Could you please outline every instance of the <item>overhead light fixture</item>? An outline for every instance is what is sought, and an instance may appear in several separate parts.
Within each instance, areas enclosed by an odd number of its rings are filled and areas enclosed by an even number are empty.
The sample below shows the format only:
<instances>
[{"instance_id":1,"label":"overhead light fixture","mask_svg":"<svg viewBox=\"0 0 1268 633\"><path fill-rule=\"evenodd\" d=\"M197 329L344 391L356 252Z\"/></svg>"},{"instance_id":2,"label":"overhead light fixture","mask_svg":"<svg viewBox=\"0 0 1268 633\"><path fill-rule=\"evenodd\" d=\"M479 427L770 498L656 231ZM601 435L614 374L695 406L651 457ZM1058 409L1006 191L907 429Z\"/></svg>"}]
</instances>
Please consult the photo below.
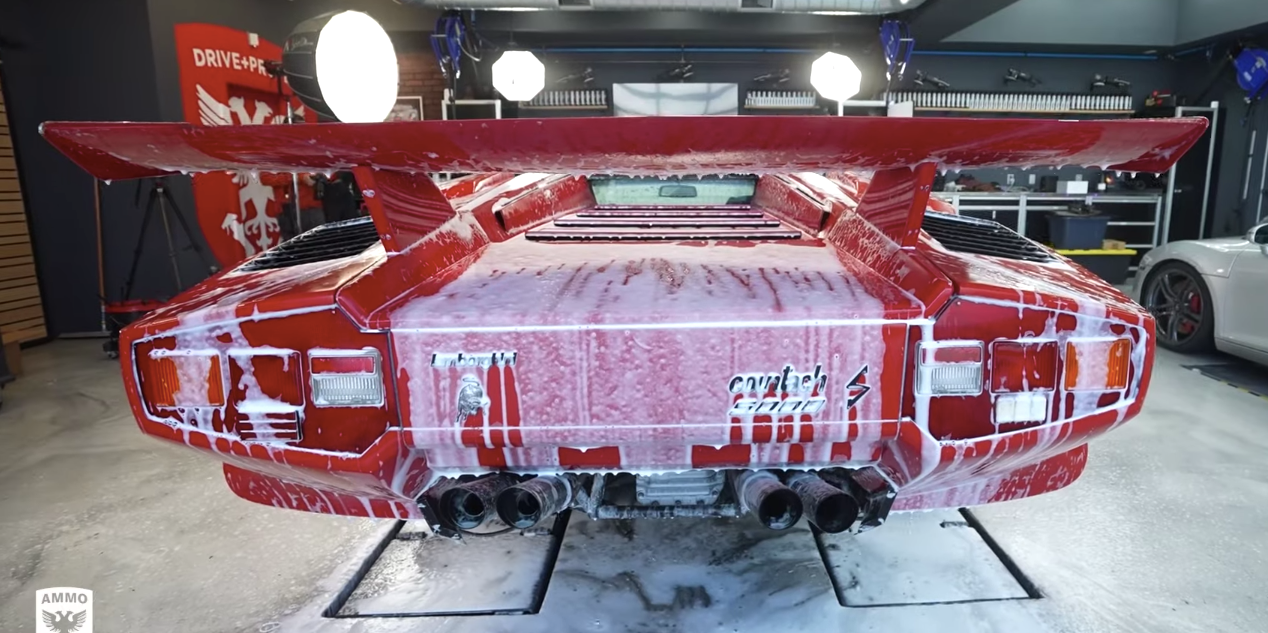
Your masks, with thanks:
<instances>
[{"instance_id":1,"label":"overhead light fixture","mask_svg":"<svg viewBox=\"0 0 1268 633\"><path fill-rule=\"evenodd\" d=\"M846 16L851 16L864 15L861 12L853 11L823 10L825 11L811 11L810 13L816 15Z\"/></svg>"},{"instance_id":2,"label":"overhead light fixture","mask_svg":"<svg viewBox=\"0 0 1268 633\"><path fill-rule=\"evenodd\" d=\"M503 97L510 101L530 101L545 87L545 67L530 51L506 51L493 63L492 70L494 87Z\"/></svg>"},{"instance_id":3,"label":"overhead light fixture","mask_svg":"<svg viewBox=\"0 0 1268 633\"><path fill-rule=\"evenodd\" d=\"M287 40L283 52L283 68L291 88L305 105L323 115L344 122L380 122L386 119L396 102L399 76L396 55L390 38L384 29L369 15L355 10L321 15L297 25Z\"/></svg>"},{"instance_id":4,"label":"overhead light fixture","mask_svg":"<svg viewBox=\"0 0 1268 633\"><path fill-rule=\"evenodd\" d=\"M860 70L848 56L833 52L827 52L813 62L811 70L811 84L824 98L836 101L845 101L858 94L861 86L862 74Z\"/></svg>"}]
</instances>

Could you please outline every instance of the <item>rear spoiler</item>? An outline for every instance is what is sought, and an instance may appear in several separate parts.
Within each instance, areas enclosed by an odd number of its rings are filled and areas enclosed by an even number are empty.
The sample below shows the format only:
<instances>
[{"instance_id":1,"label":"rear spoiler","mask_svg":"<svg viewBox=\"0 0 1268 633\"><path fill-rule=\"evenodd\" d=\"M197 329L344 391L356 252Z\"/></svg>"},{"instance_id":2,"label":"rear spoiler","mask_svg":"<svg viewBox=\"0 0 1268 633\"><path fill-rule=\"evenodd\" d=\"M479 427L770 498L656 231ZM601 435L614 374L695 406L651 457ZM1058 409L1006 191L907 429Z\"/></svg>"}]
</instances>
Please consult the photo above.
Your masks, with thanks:
<instances>
[{"instance_id":1,"label":"rear spoiler","mask_svg":"<svg viewBox=\"0 0 1268 633\"><path fill-rule=\"evenodd\" d=\"M895 186L908 181L926 195L936 169L1080 165L1125 171L1165 172L1205 132L1206 118L1061 121L1057 120L769 116L719 116L715 117L602 117L571 119L524 119L206 127L183 123L44 123L40 132L52 144L95 177L106 180L136 178L201 171L320 172L357 168L358 175L381 172L387 181L418 180L408 197L428 197L432 211L423 222L400 218L410 210L385 208L374 218L390 250L402 250L435 220L435 211L453 212L429 179L405 174L436 172L537 172L541 173L659 175L690 173L774 173L876 170L879 177L890 171ZM892 198L886 201L886 216L906 215L905 228L881 229L899 244L910 245L918 200L899 213ZM393 219L414 226L406 240L395 234Z\"/></svg>"}]
</instances>

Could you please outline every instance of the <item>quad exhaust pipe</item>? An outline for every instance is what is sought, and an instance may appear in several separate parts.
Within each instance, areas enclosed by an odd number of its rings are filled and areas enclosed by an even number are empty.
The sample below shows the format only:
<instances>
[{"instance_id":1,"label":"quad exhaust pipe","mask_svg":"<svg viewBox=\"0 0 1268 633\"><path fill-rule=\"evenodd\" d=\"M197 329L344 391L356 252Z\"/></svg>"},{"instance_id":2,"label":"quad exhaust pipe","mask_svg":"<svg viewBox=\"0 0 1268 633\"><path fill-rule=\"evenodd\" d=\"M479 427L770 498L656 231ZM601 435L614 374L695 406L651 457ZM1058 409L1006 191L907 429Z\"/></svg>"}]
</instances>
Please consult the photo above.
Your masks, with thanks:
<instances>
[{"instance_id":1,"label":"quad exhaust pipe","mask_svg":"<svg viewBox=\"0 0 1268 633\"><path fill-rule=\"evenodd\" d=\"M506 524L517 529L525 529L532 528L544 518L567 509L571 505L573 488L571 481L565 477L545 475L533 478L505 489L498 494L495 502L497 515Z\"/></svg>"},{"instance_id":2,"label":"quad exhaust pipe","mask_svg":"<svg viewBox=\"0 0 1268 633\"><path fill-rule=\"evenodd\" d=\"M810 522L821 531L827 533L839 533L848 530L859 519L861 506L860 501L852 494L828 483L815 474L807 472L799 472L789 477L789 486L798 496Z\"/></svg>"},{"instance_id":3,"label":"quad exhaust pipe","mask_svg":"<svg viewBox=\"0 0 1268 633\"><path fill-rule=\"evenodd\" d=\"M755 514L760 522L770 529L781 530L791 527L797 523L803 513L803 504L797 493L785 485L770 471L745 471L737 477L735 485L736 491L745 508Z\"/></svg>"},{"instance_id":4,"label":"quad exhaust pipe","mask_svg":"<svg viewBox=\"0 0 1268 633\"><path fill-rule=\"evenodd\" d=\"M449 519L461 530L470 530L478 527L493 515L496 497L516 482L512 477L502 474L494 474L468 482L454 485L443 492L440 498L440 507L446 512Z\"/></svg>"}]
</instances>

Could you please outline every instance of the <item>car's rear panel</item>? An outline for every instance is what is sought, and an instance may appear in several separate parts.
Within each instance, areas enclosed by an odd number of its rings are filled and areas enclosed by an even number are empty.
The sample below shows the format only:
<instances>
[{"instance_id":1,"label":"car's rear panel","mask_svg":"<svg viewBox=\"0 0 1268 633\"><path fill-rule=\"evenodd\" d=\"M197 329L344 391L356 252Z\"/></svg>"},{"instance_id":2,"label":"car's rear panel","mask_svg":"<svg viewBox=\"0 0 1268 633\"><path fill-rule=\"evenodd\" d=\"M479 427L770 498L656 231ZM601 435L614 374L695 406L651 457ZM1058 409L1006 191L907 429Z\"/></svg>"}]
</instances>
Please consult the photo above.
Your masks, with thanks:
<instances>
[{"instance_id":1,"label":"car's rear panel","mask_svg":"<svg viewBox=\"0 0 1268 633\"><path fill-rule=\"evenodd\" d=\"M493 468L535 471L566 469L660 471L727 466L798 464L813 466L850 460L850 433L899 418L908 327L922 320L922 307L907 294L822 241L739 242L709 246L682 244L582 244L534 241L521 237L488 247L479 260L438 293L407 298L391 311L392 342L407 441L426 452L433 469L467 472ZM489 401L476 412L466 401L478 392ZM871 448L864 443L862 459L871 459Z\"/></svg>"}]
</instances>

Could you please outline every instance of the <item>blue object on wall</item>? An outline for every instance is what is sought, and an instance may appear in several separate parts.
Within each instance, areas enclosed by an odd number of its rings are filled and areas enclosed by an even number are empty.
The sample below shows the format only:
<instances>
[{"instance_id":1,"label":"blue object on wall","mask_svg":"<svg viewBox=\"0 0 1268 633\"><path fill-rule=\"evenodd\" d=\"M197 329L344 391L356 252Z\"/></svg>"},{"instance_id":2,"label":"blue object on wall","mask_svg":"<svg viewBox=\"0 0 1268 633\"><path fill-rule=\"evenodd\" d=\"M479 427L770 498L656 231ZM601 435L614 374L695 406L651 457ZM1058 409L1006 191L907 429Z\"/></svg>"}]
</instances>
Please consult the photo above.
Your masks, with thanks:
<instances>
[{"instance_id":1,"label":"blue object on wall","mask_svg":"<svg viewBox=\"0 0 1268 633\"><path fill-rule=\"evenodd\" d=\"M1248 100L1252 101L1263 97L1268 86L1268 51L1263 49L1245 48L1233 60L1239 86L1246 91Z\"/></svg>"}]
</instances>

